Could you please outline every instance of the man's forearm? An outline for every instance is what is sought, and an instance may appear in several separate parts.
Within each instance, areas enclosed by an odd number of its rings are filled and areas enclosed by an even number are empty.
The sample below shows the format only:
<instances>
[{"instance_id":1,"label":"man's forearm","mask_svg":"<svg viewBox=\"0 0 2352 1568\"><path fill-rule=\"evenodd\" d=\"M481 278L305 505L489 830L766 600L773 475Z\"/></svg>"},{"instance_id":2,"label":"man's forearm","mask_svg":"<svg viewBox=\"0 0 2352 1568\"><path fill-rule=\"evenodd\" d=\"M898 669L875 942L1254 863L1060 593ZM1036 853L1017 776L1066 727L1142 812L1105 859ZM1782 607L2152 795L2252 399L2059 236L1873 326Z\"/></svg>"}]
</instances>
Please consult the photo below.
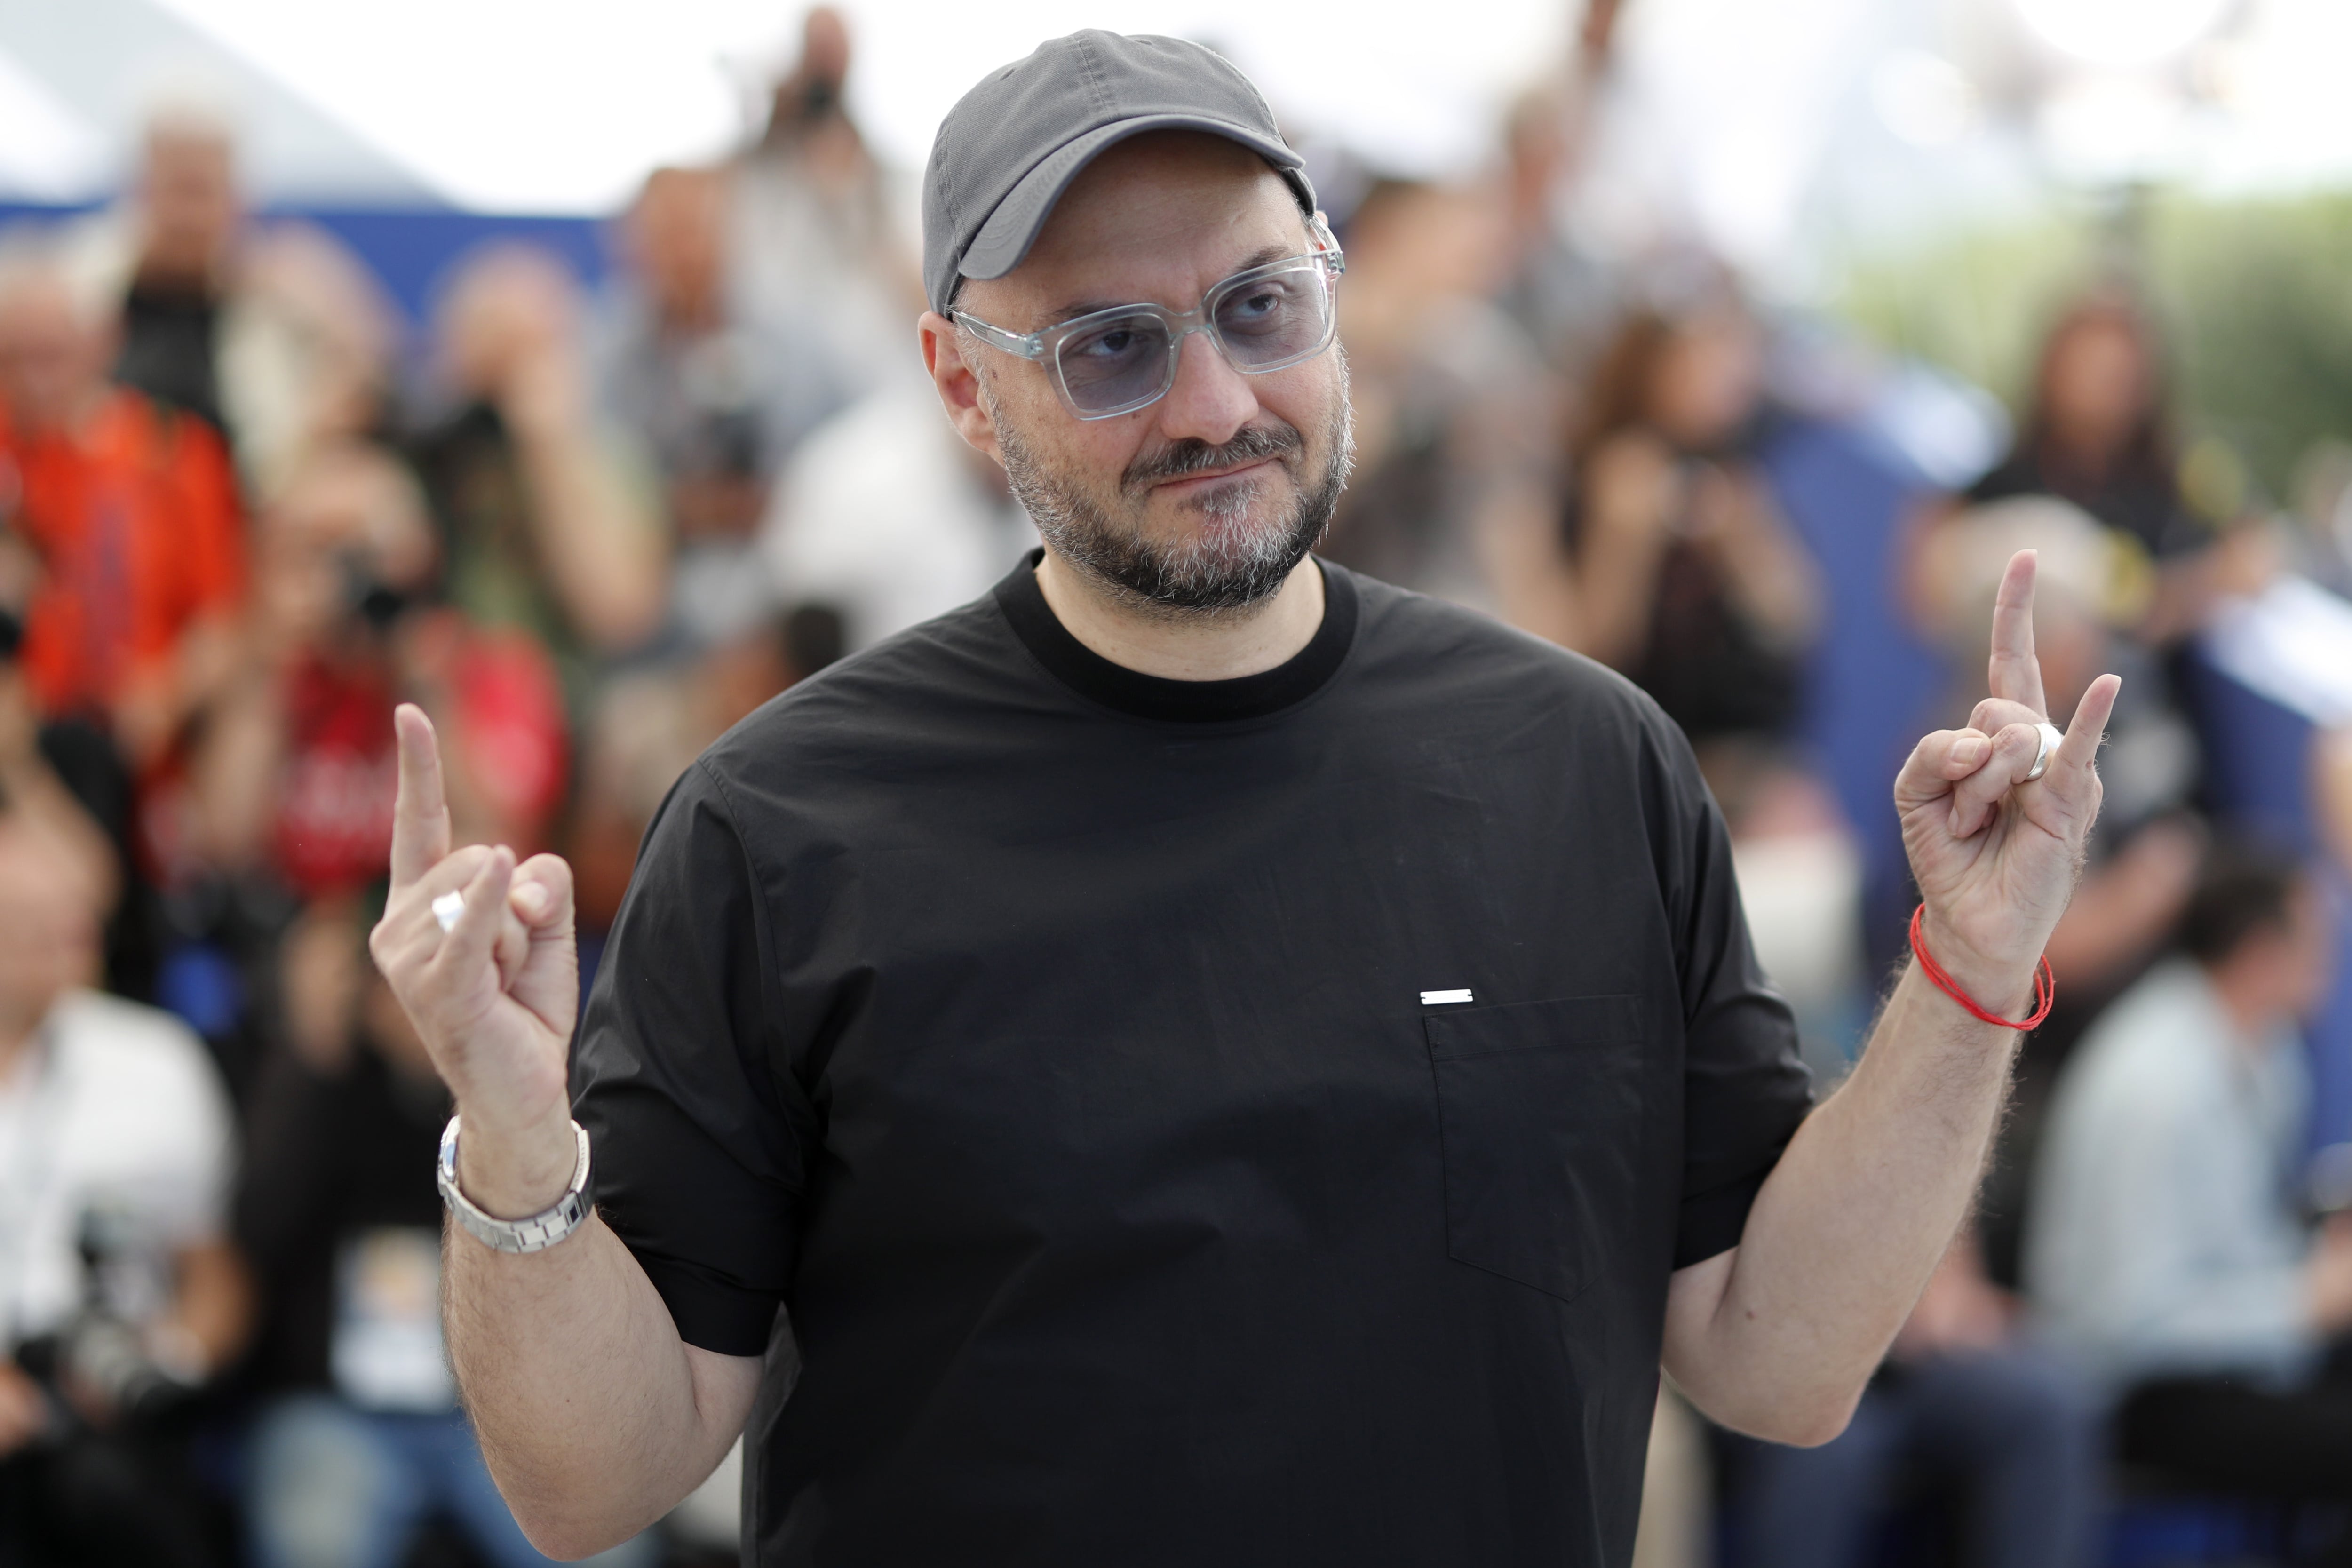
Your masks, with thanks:
<instances>
[{"instance_id":1,"label":"man's forearm","mask_svg":"<svg viewBox=\"0 0 2352 1568\"><path fill-rule=\"evenodd\" d=\"M2017 1035L1970 1017L1913 968L1897 984L1862 1060L1843 1088L1806 1120L1758 1197L1735 1253L1679 1275L1669 1308L1668 1369L1701 1408L1724 1424L1784 1441L1820 1442L1837 1434L1969 1209L2004 1100Z\"/></svg>"},{"instance_id":2,"label":"man's forearm","mask_svg":"<svg viewBox=\"0 0 2352 1568\"><path fill-rule=\"evenodd\" d=\"M454 1226L444 1242L444 1317L448 1352L492 1475L525 1533L545 1552L575 1558L613 1544L649 1524L708 1476L740 1431L759 1381L758 1357L720 1355L684 1344L664 1302L627 1248L593 1213L560 1241L528 1255L501 1254ZM516 1220L545 1212L563 1196L580 1158L569 1112L566 1061L580 994L570 868L551 855L519 862L506 847L455 848L438 749L425 714L404 703L394 713L400 773L390 857L391 891L368 946L463 1114L455 1182L468 1201L496 1218Z\"/></svg>"},{"instance_id":3,"label":"man's forearm","mask_svg":"<svg viewBox=\"0 0 2352 1568\"><path fill-rule=\"evenodd\" d=\"M568 1559L614 1545L656 1520L710 1473L740 1431L759 1376L757 1359L722 1356L684 1345L666 1306L632 1255L600 1218L592 1215L573 1235L544 1251L527 1255L499 1254L452 1226L446 1245L446 1318L450 1357L492 1473L527 1536L549 1554Z\"/></svg>"}]
</instances>

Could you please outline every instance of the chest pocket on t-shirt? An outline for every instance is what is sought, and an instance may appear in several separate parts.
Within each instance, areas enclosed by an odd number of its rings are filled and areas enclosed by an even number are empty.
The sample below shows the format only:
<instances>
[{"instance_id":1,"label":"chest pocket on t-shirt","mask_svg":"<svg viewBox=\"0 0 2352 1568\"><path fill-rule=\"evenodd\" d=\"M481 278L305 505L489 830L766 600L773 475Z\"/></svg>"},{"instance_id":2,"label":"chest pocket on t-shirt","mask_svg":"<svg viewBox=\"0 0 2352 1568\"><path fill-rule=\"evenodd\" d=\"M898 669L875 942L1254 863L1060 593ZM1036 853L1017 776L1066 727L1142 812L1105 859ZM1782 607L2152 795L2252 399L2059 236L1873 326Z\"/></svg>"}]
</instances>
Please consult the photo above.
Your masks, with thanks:
<instances>
[{"instance_id":1,"label":"chest pocket on t-shirt","mask_svg":"<svg viewBox=\"0 0 2352 1568\"><path fill-rule=\"evenodd\" d=\"M1431 1013L1423 1018L1439 1100L1448 1247L1451 1258L1568 1300L1580 1294L1611 1261L1612 1237L1626 1227L1635 1205L1643 1120L1640 1100L1641 1014L1632 995L1606 995Z\"/></svg>"}]
</instances>

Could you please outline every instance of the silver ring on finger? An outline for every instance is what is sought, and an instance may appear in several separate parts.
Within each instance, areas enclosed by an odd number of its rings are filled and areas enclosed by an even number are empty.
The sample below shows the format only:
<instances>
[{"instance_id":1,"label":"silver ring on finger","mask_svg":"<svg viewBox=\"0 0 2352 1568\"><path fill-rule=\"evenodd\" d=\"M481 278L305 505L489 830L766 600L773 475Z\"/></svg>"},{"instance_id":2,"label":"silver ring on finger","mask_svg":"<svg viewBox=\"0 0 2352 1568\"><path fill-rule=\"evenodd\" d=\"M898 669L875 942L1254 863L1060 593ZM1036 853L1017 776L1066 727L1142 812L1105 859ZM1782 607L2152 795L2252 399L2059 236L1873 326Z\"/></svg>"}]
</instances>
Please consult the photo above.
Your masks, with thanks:
<instances>
[{"instance_id":1,"label":"silver ring on finger","mask_svg":"<svg viewBox=\"0 0 2352 1568\"><path fill-rule=\"evenodd\" d=\"M2031 783L2042 779L2063 739L2063 732L2053 723L2042 721L2037 725L2038 749L2032 764L2021 782Z\"/></svg>"},{"instance_id":2,"label":"silver ring on finger","mask_svg":"<svg viewBox=\"0 0 2352 1568\"><path fill-rule=\"evenodd\" d=\"M429 907L436 921L445 932L452 931L464 912L465 903L462 892L454 889L435 899Z\"/></svg>"}]
</instances>

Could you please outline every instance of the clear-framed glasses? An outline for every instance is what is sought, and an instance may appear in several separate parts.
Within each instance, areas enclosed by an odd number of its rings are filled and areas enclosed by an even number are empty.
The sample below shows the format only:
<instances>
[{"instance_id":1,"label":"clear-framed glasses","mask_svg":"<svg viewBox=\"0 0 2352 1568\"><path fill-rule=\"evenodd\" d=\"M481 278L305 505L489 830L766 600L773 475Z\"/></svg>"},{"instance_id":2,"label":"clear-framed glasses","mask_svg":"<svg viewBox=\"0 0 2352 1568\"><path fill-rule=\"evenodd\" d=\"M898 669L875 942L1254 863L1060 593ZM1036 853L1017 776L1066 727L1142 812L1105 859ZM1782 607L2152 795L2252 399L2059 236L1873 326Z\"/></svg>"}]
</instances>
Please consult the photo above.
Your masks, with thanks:
<instances>
[{"instance_id":1,"label":"clear-framed glasses","mask_svg":"<svg viewBox=\"0 0 2352 1568\"><path fill-rule=\"evenodd\" d=\"M1313 221L1314 251L1237 271L1211 288L1194 310L1180 313L1150 302L1096 310L1027 335L1012 332L959 310L953 320L998 350L1045 364L1065 406L1079 420L1098 420L1134 411L1158 400L1173 386L1184 338L1205 331L1234 369L1244 374L1265 374L1313 358L1329 347L1336 334L1336 284L1345 267L1342 253L1318 213Z\"/></svg>"}]
</instances>

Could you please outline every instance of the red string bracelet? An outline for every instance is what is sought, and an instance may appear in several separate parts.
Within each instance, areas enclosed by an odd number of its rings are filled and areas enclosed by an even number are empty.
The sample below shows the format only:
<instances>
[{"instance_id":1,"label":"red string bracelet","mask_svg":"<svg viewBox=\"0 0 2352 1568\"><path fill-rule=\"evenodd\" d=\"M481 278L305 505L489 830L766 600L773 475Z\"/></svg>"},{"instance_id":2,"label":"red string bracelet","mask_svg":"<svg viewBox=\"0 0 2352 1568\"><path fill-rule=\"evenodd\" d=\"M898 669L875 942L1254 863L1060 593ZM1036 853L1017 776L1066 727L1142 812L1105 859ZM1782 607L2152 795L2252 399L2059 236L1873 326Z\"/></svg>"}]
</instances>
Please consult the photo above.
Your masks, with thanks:
<instances>
[{"instance_id":1,"label":"red string bracelet","mask_svg":"<svg viewBox=\"0 0 2352 1568\"><path fill-rule=\"evenodd\" d=\"M1927 952L1922 935L1923 903L1916 909L1909 928L1909 942L1916 961L1930 981L1975 1017L1986 1023L2021 1031L2031 1031L2045 1021L2055 1001L2054 975L2045 954L2039 963L2034 977L2035 1011L2022 1022L2011 1021L1985 1009L1969 997Z\"/></svg>"}]
</instances>

